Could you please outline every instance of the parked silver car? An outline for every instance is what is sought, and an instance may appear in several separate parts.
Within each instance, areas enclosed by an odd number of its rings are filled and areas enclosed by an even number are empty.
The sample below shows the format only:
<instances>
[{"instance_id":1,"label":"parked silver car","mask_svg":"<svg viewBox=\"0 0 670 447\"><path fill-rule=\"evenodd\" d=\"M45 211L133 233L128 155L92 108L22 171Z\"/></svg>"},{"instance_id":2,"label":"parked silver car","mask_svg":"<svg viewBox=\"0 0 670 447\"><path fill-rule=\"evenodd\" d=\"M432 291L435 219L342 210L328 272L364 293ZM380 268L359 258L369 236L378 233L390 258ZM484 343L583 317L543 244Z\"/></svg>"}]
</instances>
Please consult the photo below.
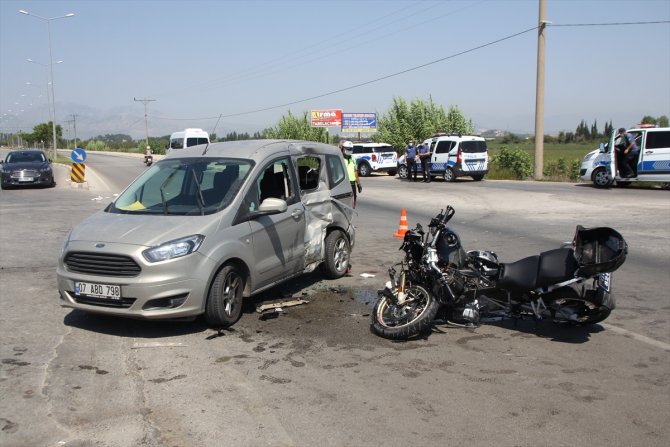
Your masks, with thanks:
<instances>
[{"instance_id":1,"label":"parked silver car","mask_svg":"<svg viewBox=\"0 0 670 447\"><path fill-rule=\"evenodd\" d=\"M336 147L312 142L268 140L254 140L209 144L184 149L161 160L139 177L112 203L76 226L66 238L58 264L57 274L61 306L92 312L151 319L188 317L203 314L212 326L230 326L240 317L243 299L320 266L327 278L339 278L347 272L355 235L352 222L351 191L341 153Z\"/></svg>"}]
</instances>

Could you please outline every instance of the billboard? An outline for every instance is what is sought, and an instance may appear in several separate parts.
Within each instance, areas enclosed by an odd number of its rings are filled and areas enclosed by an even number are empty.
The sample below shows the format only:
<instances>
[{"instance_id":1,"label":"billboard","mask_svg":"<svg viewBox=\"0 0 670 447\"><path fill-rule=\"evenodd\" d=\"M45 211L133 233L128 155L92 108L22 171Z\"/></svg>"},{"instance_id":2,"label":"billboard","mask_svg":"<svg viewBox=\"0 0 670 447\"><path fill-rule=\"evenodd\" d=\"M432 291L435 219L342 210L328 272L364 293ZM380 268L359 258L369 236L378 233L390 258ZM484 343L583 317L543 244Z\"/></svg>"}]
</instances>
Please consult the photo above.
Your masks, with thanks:
<instances>
[{"instance_id":1,"label":"billboard","mask_svg":"<svg viewBox=\"0 0 670 447\"><path fill-rule=\"evenodd\" d=\"M376 113L342 113L342 132L375 132L377 128L377 117Z\"/></svg>"},{"instance_id":2,"label":"billboard","mask_svg":"<svg viewBox=\"0 0 670 447\"><path fill-rule=\"evenodd\" d=\"M328 110L311 110L311 127L342 127L342 109L330 109Z\"/></svg>"}]
</instances>

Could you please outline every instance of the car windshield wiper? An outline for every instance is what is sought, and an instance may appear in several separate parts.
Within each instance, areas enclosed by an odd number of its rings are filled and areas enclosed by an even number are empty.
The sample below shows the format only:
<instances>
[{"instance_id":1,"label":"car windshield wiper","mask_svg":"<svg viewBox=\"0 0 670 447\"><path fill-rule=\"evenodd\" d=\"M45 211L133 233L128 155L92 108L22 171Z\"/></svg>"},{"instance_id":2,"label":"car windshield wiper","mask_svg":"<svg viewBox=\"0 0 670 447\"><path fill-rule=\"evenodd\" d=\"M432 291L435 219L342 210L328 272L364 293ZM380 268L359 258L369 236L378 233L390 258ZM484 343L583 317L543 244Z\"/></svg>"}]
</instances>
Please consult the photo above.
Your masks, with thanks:
<instances>
[{"instance_id":1,"label":"car windshield wiper","mask_svg":"<svg viewBox=\"0 0 670 447\"><path fill-rule=\"evenodd\" d=\"M198 194L197 197L197 202L200 210L200 214L204 216L204 198L202 194L202 190L195 171L193 167L191 167L191 172L193 177L193 181L195 182L197 189Z\"/></svg>"},{"instance_id":2,"label":"car windshield wiper","mask_svg":"<svg viewBox=\"0 0 670 447\"><path fill-rule=\"evenodd\" d=\"M159 189L160 191L162 203L164 211L164 215L168 215L168 207L164 192L164 189L166 185L171 179L178 171L178 169L172 172L161 185Z\"/></svg>"}]
</instances>

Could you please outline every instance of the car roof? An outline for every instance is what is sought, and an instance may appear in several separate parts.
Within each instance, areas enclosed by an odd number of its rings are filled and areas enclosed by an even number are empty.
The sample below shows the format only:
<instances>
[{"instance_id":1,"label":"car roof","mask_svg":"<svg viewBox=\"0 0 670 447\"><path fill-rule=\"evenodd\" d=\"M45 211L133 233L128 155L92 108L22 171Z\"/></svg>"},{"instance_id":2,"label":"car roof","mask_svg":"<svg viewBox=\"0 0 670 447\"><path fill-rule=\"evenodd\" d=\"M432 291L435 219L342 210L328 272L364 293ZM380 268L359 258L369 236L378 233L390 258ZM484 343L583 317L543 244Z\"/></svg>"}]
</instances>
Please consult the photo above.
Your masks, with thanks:
<instances>
[{"instance_id":1,"label":"car roof","mask_svg":"<svg viewBox=\"0 0 670 447\"><path fill-rule=\"evenodd\" d=\"M368 147L372 148L377 147L391 147L391 145L387 143L354 143L354 147Z\"/></svg>"},{"instance_id":2,"label":"car roof","mask_svg":"<svg viewBox=\"0 0 670 447\"><path fill-rule=\"evenodd\" d=\"M657 132L659 131L666 132L670 130L670 127L651 127L647 128L632 128L625 131L628 132L633 131L637 131L641 132L643 131L650 132Z\"/></svg>"},{"instance_id":3,"label":"car roof","mask_svg":"<svg viewBox=\"0 0 670 447\"><path fill-rule=\"evenodd\" d=\"M14 150L9 152L8 155L10 154L19 153L44 153L44 151L40 149L20 149L18 150Z\"/></svg>"},{"instance_id":4,"label":"car roof","mask_svg":"<svg viewBox=\"0 0 670 447\"><path fill-rule=\"evenodd\" d=\"M306 141L294 140L264 139L266 140L242 140L205 144L194 146L176 151L171 151L165 158L215 157L250 159L259 162L276 155L289 153L291 155L297 155L314 153L319 154L341 155L340 150L334 146L322 143ZM206 153L202 155L206 147Z\"/></svg>"}]
</instances>

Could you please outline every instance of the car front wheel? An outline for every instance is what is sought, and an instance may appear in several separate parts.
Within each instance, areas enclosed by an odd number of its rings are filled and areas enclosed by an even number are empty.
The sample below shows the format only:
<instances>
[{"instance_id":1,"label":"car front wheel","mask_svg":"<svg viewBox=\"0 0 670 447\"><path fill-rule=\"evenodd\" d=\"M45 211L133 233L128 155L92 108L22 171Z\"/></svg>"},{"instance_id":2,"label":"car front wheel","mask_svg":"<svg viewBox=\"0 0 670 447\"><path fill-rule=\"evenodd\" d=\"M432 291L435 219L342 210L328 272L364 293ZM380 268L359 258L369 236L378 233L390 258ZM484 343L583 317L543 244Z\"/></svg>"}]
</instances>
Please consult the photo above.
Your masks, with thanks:
<instances>
[{"instance_id":1,"label":"car front wheel","mask_svg":"<svg viewBox=\"0 0 670 447\"><path fill-rule=\"evenodd\" d=\"M447 168L444 174L444 180L447 182L451 182L455 181L456 177L453 170L451 168Z\"/></svg>"},{"instance_id":2,"label":"car front wheel","mask_svg":"<svg viewBox=\"0 0 670 447\"><path fill-rule=\"evenodd\" d=\"M235 266L231 265L226 265L217 274L212 284L208 297L206 305L206 319L209 324L215 327L228 327L234 324L240 318L242 307L244 285L245 283L244 278Z\"/></svg>"},{"instance_id":3,"label":"car front wheel","mask_svg":"<svg viewBox=\"0 0 670 447\"><path fill-rule=\"evenodd\" d=\"M596 169L592 175L592 179L595 186L599 188L606 188L612 185L613 180L608 170L603 167Z\"/></svg>"},{"instance_id":4,"label":"car front wheel","mask_svg":"<svg viewBox=\"0 0 670 447\"><path fill-rule=\"evenodd\" d=\"M407 166L405 165L400 165L398 168L398 175L400 179L407 179L408 177L408 173Z\"/></svg>"}]
</instances>

